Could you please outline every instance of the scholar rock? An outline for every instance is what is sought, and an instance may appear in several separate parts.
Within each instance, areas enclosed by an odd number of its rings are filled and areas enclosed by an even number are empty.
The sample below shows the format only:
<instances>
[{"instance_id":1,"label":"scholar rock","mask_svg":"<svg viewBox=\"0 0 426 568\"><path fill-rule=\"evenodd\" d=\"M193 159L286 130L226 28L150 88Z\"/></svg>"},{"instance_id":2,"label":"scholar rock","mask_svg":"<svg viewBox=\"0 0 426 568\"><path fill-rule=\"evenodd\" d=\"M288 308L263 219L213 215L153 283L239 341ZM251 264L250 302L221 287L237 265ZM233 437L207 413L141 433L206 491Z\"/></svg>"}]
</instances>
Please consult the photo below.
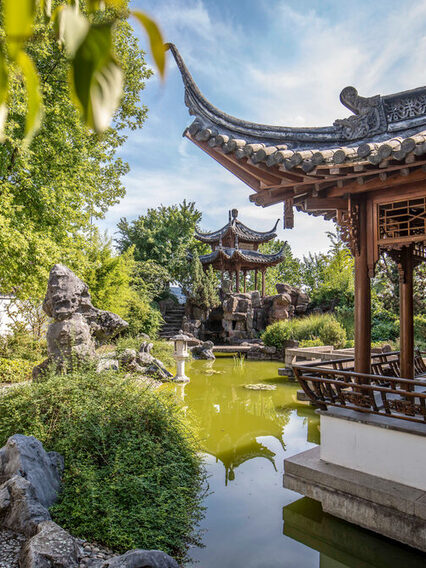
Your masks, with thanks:
<instances>
[{"instance_id":1,"label":"scholar rock","mask_svg":"<svg viewBox=\"0 0 426 568\"><path fill-rule=\"evenodd\" d=\"M48 360L36 367L33 372L34 379L44 372L51 362L59 369L72 368L74 360L91 359L95 358L95 351L96 343L105 341L113 337L128 326L127 322L115 314L95 308L92 303L87 285L82 281L67 267L57 264L52 268L49 278L47 292L43 304L43 308L46 314L54 320L49 326L47 334L48 352Z\"/></svg>"}]
</instances>

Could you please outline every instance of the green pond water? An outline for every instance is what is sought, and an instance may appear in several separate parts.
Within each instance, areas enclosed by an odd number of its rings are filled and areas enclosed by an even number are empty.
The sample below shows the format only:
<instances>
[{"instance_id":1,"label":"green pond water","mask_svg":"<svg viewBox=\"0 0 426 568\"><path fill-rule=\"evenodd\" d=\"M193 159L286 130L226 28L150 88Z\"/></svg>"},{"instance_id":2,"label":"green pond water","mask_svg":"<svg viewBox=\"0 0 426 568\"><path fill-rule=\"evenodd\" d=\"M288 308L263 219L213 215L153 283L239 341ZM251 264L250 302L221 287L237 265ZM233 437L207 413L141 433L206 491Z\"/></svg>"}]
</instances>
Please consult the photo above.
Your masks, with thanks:
<instances>
[{"instance_id":1,"label":"green pond water","mask_svg":"<svg viewBox=\"0 0 426 568\"><path fill-rule=\"evenodd\" d=\"M208 476L208 494L205 499L206 513L202 525L204 547L191 549L190 555L195 564L203 568L317 568L414 568L426 566L425 555L323 513L319 504L283 487L283 462L285 458L320 443L319 420L312 408L296 400L297 385L277 375L279 363L265 362L245 362L241 364L228 357L222 357L213 362L194 361L187 365L186 373L192 381L186 385L173 385L176 394L198 421ZM260 384L276 386L275 390L247 390L245 384Z\"/></svg>"}]
</instances>

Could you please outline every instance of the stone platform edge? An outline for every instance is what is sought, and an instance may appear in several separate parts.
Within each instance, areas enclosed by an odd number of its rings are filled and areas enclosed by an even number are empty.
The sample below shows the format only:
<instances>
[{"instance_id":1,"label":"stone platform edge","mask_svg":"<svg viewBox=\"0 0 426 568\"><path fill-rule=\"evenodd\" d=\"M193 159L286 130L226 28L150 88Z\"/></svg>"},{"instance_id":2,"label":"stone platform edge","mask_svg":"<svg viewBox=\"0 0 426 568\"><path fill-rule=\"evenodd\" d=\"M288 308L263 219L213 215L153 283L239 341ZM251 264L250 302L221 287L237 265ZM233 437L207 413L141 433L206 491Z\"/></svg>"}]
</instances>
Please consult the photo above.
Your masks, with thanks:
<instances>
[{"instance_id":1,"label":"stone platform edge","mask_svg":"<svg viewBox=\"0 0 426 568\"><path fill-rule=\"evenodd\" d=\"M323 461L320 458L320 446L285 459L284 487L321 502L324 511L339 518L426 552L426 492L404 485Z\"/></svg>"}]
</instances>

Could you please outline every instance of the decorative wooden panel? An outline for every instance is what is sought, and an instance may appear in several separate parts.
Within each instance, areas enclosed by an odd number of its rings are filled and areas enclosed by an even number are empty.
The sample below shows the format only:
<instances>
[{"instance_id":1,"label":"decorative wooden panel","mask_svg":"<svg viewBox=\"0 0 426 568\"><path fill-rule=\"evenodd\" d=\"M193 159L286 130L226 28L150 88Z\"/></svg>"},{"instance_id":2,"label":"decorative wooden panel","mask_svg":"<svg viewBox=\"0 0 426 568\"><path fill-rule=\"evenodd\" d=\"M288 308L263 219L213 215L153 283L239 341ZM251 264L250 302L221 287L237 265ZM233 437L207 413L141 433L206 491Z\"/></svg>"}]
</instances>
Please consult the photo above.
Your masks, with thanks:
<instances>
[{"instance_id":1,"label":"decorative wooden panel","mask_svg":"<svg viewBox=\"0 0 426 568\"><path fill-rule=\"evenodd\" d=\"M421 240L426 238L426 196L417 198L395 201L387 203L380 203L377 208L377 217L378 243L382 244L402 242Z\"/></svg>"}]
</instances>

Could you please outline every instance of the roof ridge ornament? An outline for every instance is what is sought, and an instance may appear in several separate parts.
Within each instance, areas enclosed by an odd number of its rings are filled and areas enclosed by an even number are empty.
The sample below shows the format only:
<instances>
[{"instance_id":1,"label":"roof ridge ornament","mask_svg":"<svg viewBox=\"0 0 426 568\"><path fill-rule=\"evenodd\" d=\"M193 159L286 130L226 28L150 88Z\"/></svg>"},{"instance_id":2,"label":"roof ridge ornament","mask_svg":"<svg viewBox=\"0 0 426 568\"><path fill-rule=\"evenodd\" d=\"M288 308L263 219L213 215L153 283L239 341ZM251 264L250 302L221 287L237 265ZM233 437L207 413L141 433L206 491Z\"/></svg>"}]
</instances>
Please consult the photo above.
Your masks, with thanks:
<instances>
[{"instance_id":1,"label":"roof ridge ornament","mask_svg":"<svg viewBox=\"0 0 426 568\"><path fill-rule=\"evenodd\" d=\"M349 86L341 90L340 97L341 103L354 113L354 115L344 119L339 119L335 121L333 125L337 128L338 133L341 140L356 140L375 135L387 132L387 121L381 95L377 95L370 97L360 97L356 88Z\"/></svg>"}]
</instances>

